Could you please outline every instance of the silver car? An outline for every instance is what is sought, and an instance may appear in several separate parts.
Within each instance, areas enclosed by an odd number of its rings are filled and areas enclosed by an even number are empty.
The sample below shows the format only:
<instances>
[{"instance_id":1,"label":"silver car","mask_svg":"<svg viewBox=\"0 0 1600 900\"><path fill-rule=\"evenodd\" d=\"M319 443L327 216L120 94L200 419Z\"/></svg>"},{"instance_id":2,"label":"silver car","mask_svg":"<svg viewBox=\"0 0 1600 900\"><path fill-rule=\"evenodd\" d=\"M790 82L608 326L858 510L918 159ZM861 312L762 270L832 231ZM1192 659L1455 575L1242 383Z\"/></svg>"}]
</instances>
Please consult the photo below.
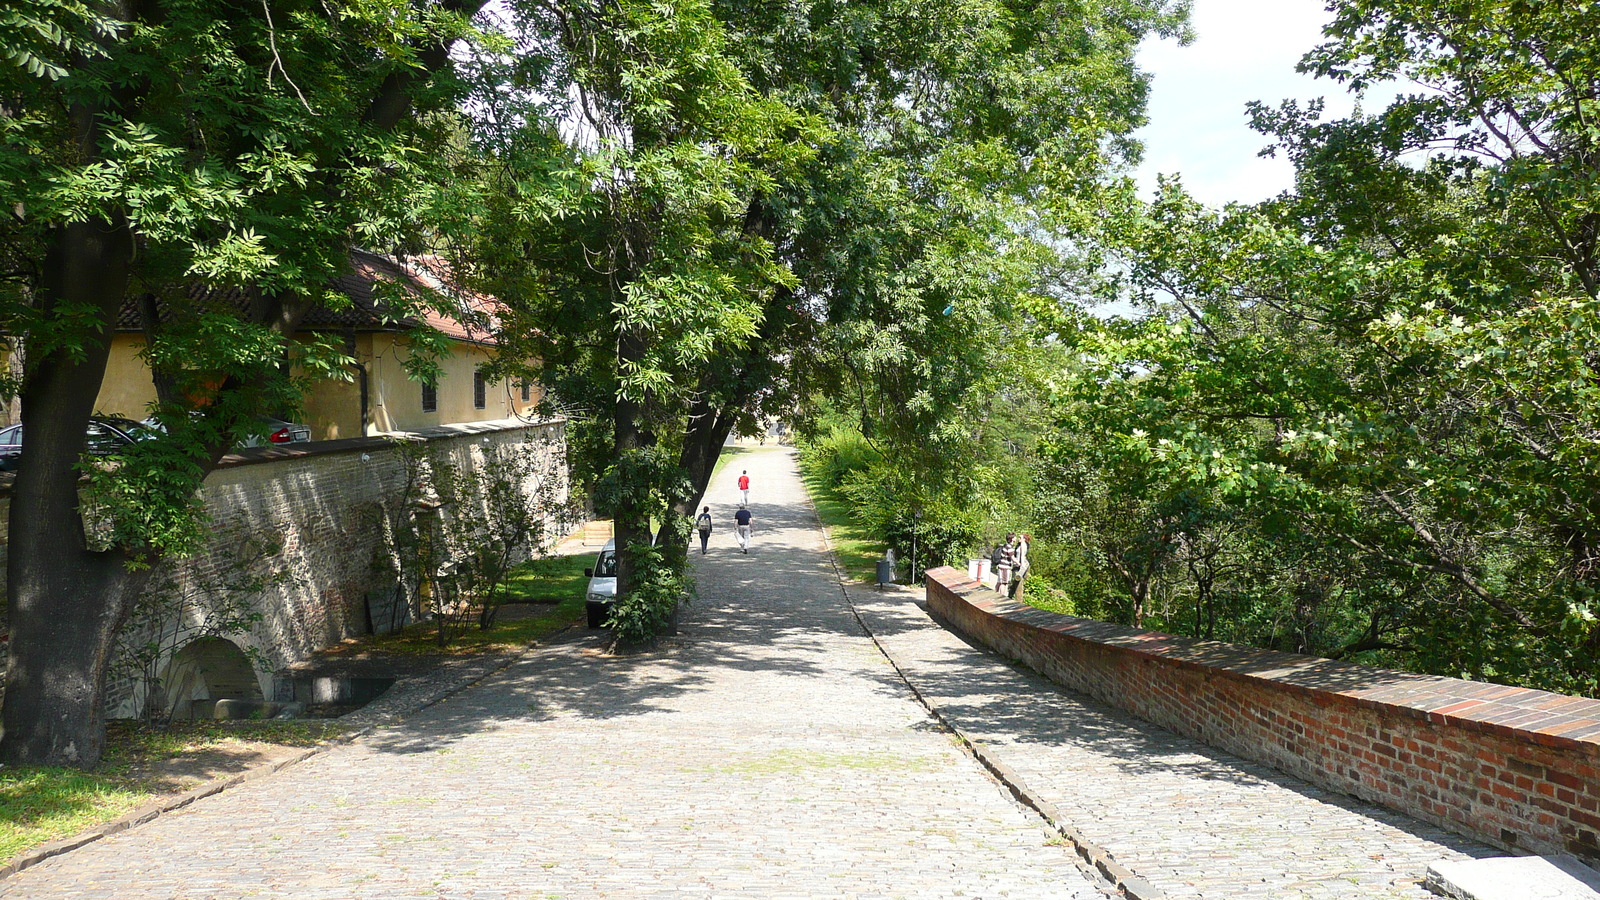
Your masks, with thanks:
<instances>
[{"instance_id":1,"label":"silver car","mask_svg":"<svg viewBox=\"0 0 1600 900\"><path fill-rule=\"evenodd\" d=\"M588 628L602 628L609 614L617 592L617 562L614 540L608 540L598 555L594 566L583 570L589 579L585 604Z\"/></svg>"}]
</instances>

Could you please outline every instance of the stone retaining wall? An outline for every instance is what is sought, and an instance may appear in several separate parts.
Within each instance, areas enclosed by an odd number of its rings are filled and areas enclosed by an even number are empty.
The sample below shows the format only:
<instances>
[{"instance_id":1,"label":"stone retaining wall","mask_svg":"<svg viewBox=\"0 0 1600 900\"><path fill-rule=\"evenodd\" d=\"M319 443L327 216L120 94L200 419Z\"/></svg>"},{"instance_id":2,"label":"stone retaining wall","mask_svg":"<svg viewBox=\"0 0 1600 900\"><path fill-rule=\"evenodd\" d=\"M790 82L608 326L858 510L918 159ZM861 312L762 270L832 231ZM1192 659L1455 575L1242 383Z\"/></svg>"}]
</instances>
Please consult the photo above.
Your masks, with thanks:
<instances>
[{"instance_id":1,"label":"stone retaining wall","mask_svg":"<svg viewBox=\"0 0 1600 900\"><path fill-rule=\"evenodd\" d=\"M929 608L962 632L1000 654L1022 662L1063 685L1172 730L1319 785L1353 795L1507 849L1540 853L1565 852L1600 866L1600 701L1450 678L1419 675L1145 631L1051 613L1009 601L950 567L925 573Z\"/></svg>"},{"instance_id":2,"label":"stone retaining wall","mask_svg":"<svg viewBox=\"0 0 1600 900\"><path fill-rule=\"evenodd\" d=\"M190 558L169 562L179 588L198 599L178 629L194 634L204 616L205 597L247 580L267 581L246 598L261 620L246 633L223 636L255 655L263 696L274 695L273 673L345 638L369 632L369 603L376 610L395 606L396 576L394 530L397 516L409 515L404 494L408 471L401 444L415 447L417 453L444 458L459 469L476 467L488 447L532 446L542 456L542 478L552 478L558 505L567 502L565 421L500 421L443 427L401 435L254 448L229 456L208 476L202 491L211 534L205 550ZM109 683L107 709L121 716L137 715L141 701L132 678ZM550 537L560 539L565 521L546 520ZM9 490L0 493L0 523L9 510ZM4 532L0 530L0 563L4 552Z\"/></svg>"}]
</instances>

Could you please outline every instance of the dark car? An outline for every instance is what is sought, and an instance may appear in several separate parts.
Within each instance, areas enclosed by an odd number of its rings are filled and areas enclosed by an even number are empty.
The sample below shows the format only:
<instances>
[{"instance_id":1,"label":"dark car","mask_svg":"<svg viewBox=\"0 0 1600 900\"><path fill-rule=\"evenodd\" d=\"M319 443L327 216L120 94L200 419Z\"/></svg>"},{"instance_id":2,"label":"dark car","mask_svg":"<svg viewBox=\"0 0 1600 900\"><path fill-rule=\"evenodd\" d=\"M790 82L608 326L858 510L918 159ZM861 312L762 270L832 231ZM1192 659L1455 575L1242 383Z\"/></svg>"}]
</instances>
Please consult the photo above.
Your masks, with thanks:
<instances>
[{"instance_id":1,"label":"dark car","mask_svg":"<svg viewBox=\"0 0 1600 900\"><path fill-rule=\"evenodd\" d=\"M95 456L110 456L137 442L155 437L157 432L140 422L117 416L95 416L90 419L86 432L86 452ZM15 470L21 455L24 432L24 425L19 424L0 429L0 470Z\"/></svg>"}]
</instances>

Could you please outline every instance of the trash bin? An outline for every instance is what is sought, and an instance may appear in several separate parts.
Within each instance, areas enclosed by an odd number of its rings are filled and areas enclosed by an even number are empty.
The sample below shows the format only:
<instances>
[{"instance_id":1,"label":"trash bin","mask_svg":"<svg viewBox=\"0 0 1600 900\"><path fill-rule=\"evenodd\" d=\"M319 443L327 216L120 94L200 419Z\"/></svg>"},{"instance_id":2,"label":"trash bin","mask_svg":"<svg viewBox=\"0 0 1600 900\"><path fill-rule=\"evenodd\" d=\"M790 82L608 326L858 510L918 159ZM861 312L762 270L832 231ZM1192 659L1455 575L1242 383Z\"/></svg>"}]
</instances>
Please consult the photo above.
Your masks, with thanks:
<instances>
[{"instance_id":1,"label":"trash bin","mask_svg":"<svg viewBox=\"0 0 1600 900\"><path fill-rule=\"evenodd\" d=\"M894 578L893 563L886 559L877 560L876 567L876 573L877 581L880 585L894 582Z\"/></svg>"}]
</instances>

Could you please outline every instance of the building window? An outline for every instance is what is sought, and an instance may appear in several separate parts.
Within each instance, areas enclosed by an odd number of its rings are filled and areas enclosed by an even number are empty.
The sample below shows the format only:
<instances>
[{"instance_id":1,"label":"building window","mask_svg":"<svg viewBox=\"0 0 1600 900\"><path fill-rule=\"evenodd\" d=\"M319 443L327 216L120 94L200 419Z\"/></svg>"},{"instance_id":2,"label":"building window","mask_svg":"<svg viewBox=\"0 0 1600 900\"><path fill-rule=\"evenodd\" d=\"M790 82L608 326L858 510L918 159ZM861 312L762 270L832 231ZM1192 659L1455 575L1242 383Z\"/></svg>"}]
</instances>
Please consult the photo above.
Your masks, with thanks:
<instances>
[{"instance_id":1,"label":"building window","mask_svg":"<svg viewBox=\"0 0 1600 900\"><path fill-rule=\"evenodd\" d=\"M474 406L475 409L486 409L486 383L482 371L474 371L474 378L473 386Z\"/></svg>"},{"instance_id":2,"label":"building window","mask_svg":"<svg viewBox=\"0 0 1600 900\"><path fill-rule=\"evenodd\" d=\"M437 412L437 386L435 382L424 382L421 386L421 401L422 411L426 413Z\"/></svg>"},{"instance_id":3,"label":"building window","mask_svg":"<svg viewBox=\"0 0 1600 900\"><path fill-rule=\"evenodd\" d=\"M521 400L524 402L531 402L531 382L526 379L521 381L520 391L521 389Z\"/></svg>"}]
</instances>

